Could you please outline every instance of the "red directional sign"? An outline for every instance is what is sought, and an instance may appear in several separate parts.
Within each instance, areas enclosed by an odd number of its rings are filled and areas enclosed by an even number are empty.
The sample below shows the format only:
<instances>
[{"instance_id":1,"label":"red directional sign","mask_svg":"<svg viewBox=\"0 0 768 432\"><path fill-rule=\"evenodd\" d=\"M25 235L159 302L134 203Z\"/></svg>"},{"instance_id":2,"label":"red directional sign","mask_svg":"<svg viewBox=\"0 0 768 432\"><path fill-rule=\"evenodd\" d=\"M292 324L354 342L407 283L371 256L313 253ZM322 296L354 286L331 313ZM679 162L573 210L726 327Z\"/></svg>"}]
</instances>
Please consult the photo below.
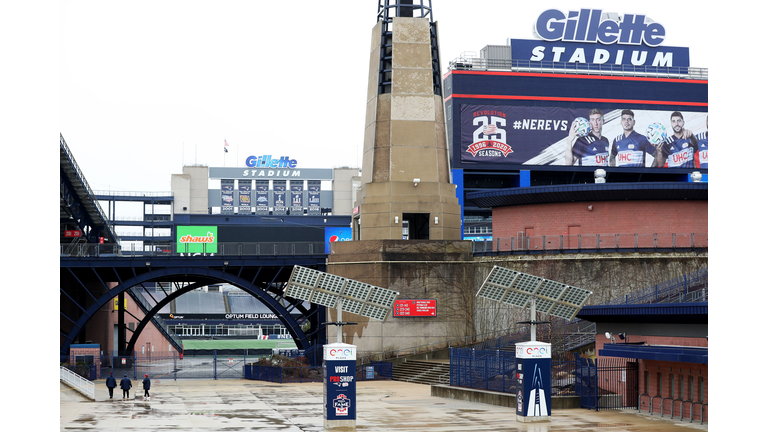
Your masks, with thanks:
<instances>
[{"instance_id":1,"label":"red directional sign","mask_svg":"<svg viewBox=\"0 0 768 432\"><path fill-rule=\"evenodd\" d=\"M411 299L407 300L396 300L393 309L393 316L395 317L436 316L436 300L432 299Z\"/></svg>"},{"instance_id":2,"label":"red directional sign","mask_svg":"<svg viewBox=\"0 0 768 432\"><path fill-rule=\"evenodd\" d=\"M80 230L66 230L64 231L65 237L81 237L82 233Z\"/></svg>"}]
</instances>

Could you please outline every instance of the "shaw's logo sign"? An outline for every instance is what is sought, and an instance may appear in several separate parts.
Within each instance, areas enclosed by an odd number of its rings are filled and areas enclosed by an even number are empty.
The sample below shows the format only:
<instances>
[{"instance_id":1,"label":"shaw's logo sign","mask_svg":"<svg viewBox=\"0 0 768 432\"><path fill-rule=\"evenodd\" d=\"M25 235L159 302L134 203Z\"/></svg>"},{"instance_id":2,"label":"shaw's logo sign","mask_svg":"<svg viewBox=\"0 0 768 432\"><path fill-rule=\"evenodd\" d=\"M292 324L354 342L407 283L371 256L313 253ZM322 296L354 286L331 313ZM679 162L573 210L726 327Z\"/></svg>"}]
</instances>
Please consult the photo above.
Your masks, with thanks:
<instances>
[{"instance_id":1,"label":"shaw's logo sign","mask_svg":"<svg viewBox=\"0 0 768 432\"><path fill-rule=\"evenodd\" d=\"M216 226L177 226L177 239L176 252L183 254L194 254L199 253L210 254L217 253L217 241L218 231Z\"/></svg>"},{"instance_id":2,"label":"shaw's logo sign","mask_svg":"<svg viewBox=\"0 0 768 432\"><path fill-rule=\"evenodd\" d=\"M179 243L212 243L215 241L215 237L210 231L204 236L198 236L186 235L179 238Z\"/></svg>"},{"instance_id":3,"label":"shaw's logo sign","mask_svg":"<svg viewBox=\"0 0 768 432\"><path fill-rule=\"evenodd\" d=\"M606 44L639 45L643 43L652 47L660 45L665 39L666 30L661 24L653 22L646 23L646 15L625 14L620 21L608 18L602 19L602 10L596 9L582 9L578 11L569 11L567 15L558 10L551 9L542 13L538 18L535 25L535 31L542 39L548 41L585 42Z\"/></svg>"}]
</instances>

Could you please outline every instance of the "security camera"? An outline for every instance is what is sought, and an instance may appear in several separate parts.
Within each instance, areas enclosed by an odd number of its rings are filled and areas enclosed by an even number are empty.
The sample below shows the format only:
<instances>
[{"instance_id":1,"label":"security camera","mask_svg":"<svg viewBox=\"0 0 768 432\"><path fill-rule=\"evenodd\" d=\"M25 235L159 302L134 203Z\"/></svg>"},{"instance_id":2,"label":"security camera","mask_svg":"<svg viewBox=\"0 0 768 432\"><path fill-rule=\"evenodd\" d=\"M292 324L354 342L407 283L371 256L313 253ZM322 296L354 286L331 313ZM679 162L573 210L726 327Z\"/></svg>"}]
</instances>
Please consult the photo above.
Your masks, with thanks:
<instances>
[{"instance_id":1,"label":"security camera","mask_svg":"<svg viewBox=\"0 0 768 432\"><path fill-rule=\"evenodd\" d=\"M418 178L414 178L413 180L414 186L416 186L420 183L420 179Z\"/></svg>"}]
</instances>

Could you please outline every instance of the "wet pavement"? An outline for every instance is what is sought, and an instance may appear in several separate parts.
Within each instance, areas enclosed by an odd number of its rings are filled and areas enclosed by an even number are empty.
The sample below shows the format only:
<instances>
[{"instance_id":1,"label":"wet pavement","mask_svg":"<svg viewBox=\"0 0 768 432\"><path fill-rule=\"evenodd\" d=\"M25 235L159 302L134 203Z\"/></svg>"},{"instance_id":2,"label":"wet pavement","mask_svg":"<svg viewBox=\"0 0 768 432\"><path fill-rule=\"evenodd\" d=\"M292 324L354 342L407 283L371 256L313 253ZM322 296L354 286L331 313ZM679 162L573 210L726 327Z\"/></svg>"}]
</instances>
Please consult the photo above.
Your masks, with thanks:
<instances>
[{"instance_id":1,"label":"wet pavement","mask_svg":"<svg viewBox=\"0 0 768 432\"><path fill-rule=\"evenodd\" d=\"M153 380L150 401L143 401L140 383L134 382L130 400L119 399L122 393L116 388L114 399L110 401L103 380L96 381L96 401L87 400L62 384L60 402L60 430L65 431L241 431L282 432L324 431L322 406L323 388L321 383L285 384L235 379L229 380ZM707 430L709 425L664 418L634 411L591 411L582 409L554 410L551 423L516 423L514 410L510 408L430 396L430 386L393 381L357 382L357 431L527 431L531 432L564 431L626 432L645 431L661 432Z\"/></svg>"}]
</instances>

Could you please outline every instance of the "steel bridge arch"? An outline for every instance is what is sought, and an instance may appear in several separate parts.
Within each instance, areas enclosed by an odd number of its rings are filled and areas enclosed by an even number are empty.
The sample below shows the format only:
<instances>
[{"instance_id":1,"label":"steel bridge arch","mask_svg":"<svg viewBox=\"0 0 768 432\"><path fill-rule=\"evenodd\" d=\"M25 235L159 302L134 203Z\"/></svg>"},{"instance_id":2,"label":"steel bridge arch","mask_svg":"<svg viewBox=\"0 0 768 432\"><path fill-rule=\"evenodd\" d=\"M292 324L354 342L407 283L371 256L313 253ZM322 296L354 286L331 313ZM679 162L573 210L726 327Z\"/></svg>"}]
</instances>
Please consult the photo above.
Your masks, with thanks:
<instances>
[{"instance_id":1,"label":"steel bridge arch","mask_svg":"<svg viewBox=\"0 0 768 432\"><path fill-rule=\"evenodd\" d=\"M180 276L187 280L190 276L196 276L222 282L227 282L240 288L262 301L278 318L286 327L296 342L298 349L308 349L311 342L298 323L280 303L267 293L266 289L258 286L255 279L250 281L224 271L205 267L188 266L190 267L172 267L159 269L137 275L119 282L116 286L100 296L83 312L65 338L59 353L65 356L69 351L70 344L75 340L86 324L100 308L108 303L117 295L124 292L137 285L169 277ZM147 323L161 308L153 308L142 320L131 339L130 345L132 346ZM185 291L177 295L188 292L195 288L194 284L192 287L185 287L178 291Z\"/></svg>"}]
</instances>

